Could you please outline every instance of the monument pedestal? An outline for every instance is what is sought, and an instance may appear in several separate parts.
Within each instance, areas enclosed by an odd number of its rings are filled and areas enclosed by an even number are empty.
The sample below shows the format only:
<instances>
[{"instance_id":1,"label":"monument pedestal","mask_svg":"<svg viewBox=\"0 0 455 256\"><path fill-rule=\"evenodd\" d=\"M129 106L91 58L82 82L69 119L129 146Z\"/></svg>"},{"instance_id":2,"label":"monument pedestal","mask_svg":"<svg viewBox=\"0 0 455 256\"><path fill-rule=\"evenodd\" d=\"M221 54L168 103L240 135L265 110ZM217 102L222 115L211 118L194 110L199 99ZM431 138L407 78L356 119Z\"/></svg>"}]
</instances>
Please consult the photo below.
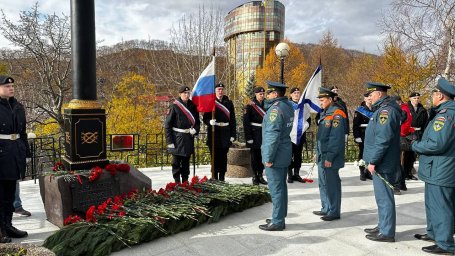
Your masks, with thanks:
<instances>
[{"instance_id":1,"label":"monument pedestal","mask_svg":"<svg viewBox=\"0 0 455 256\"><path fill-rule=\"evenodd\" d=\"M47 220L55 225L59 227L63 227L64 221L68 216L77 214L83 218L87 210L92 204L96 206L104 202L108 199L120 195L126 194L133 189L150 189L152 184L152 180L134 167L130 165L130 173L117 172L116 176L112 176L109 172L104 170L99 179L89 183L88 178L81 176L82 184L80 184L76 178L75 181L67 182L63 176L44 176L40 177L39 181L41 198L44 204Z\"/></svg>"}]
</instances>

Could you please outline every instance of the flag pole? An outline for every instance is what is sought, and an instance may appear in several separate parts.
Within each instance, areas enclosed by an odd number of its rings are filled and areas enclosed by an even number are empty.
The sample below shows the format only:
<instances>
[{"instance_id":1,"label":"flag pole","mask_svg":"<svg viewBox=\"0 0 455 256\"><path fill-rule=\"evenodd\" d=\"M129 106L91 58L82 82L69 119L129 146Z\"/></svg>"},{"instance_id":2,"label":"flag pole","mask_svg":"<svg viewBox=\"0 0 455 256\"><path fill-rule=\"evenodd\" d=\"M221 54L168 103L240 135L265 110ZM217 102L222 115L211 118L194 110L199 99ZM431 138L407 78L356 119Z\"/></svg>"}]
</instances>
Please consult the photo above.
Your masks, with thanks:
<instances>
[{"instance_id":1,"label":"flag pole","mask_svg":"<svg viewBox=\"0 0 455 256\"><path fill-rule=\"evenodd\" d=\"M212 128L211 143L212 141L211 146L211 179L214 179L214 164L215 138L215 125L212 125L211 130ZM213 47L213 51L212 56L214 64L214 73L215 77L213 85L213 88L215 88L216 80L216 69L215 47ZM212 111L212 120L216 119L215 118L215 116L216 102L215 105ZM215 93L215 102L216 100L216 91Z\"/></svg>"}]
</instances>

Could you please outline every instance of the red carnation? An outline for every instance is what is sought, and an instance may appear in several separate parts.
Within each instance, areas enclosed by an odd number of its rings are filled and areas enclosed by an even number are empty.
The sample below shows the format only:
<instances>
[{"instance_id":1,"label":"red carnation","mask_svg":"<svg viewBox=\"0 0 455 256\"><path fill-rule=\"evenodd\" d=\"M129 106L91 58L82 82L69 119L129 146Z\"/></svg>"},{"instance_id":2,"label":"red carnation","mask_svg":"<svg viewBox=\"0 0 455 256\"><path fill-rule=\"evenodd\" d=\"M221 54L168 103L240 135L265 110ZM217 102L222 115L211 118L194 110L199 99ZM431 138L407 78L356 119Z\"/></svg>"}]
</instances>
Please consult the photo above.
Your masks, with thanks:
<instances>
[{"instance_id":1,"label":"red carnation","mask_svg":"<svg viewBox=\"0 0 455 256\"><path fill-rule=\"evenodd\" d=\"M175 188L177 184L178 183L172 182L171 182L167 184L165 189L168 191L173 191Z\"/></svg>"},{"instance_id":2,"label":"red carnation","mask_svg":"<svg viewBox=\"0 0 455 256\"><path fill-rule=\"evenodd\" d=\"M82 221L82 217L81 219L78 215L73 216L72 215L68 216L64 221L64 224L65 226L68 225L81 221Z\"/></svg>"},{"instance_id":3,"label":"red carnation","mask_svg":"<svg viewBox=\"0 0 455 256\"><path fill-rule=\"evenodd\" d=\"M199 177L198 176L194 176L191 180L192 185L193 184L197 184L199 181Z\"/></svg>"},{"instance_id":4,"label":"red carnation","mask_svg":"<svg viewBox=\"0 0 455 256\"><path fill-rule=\"evenodd\" d=\"M96 222L96 219L94 215L96 208L96 206L92 205L94 206L92 206L87 210L86 215L86 221L89 222Z\"/></svg>"},{"instance_id":5,"label":"red carnation","mask_svg":"<svg viewBox=\"0 0 455 256\"><path fill-rule=\"evenodd\" d=\"M109 172L111 172L109 173L113 176L115 176L117 172L117 166L114 164L108 164L107 166L106 164L105 170Z\"/></svg>"},{"instance_id":6,"label":"red carnation","mask_svg":"<svg viewBox=\"0 0 455 256\"><path fill-rule=\"evenodd\" d=\"M207 176L204 176L199 182L199 183L203 183L207 181L208 180Z\"/></svg>"}]
</instances>

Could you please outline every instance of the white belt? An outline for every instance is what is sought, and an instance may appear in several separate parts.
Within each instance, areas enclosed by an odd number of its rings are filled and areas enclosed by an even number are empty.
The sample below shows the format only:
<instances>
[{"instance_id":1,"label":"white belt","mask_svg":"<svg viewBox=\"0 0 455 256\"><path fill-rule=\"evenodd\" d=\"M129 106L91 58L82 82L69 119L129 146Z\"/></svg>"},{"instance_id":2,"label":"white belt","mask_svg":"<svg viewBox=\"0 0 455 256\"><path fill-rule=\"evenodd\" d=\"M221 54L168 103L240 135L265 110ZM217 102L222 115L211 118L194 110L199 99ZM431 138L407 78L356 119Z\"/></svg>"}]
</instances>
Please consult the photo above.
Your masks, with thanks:
<instances>
[{"instance_id":1,"label":"white belt","mask_svg":"<svg viewBox=\"0 0 455 256\"><path fill-rule=\"evenodd\" d=\"M217 126L221 126L221 127L225 126L229 126L229 123L223 122L216 122L215 125Z\"/></svg>"},{"instance_id":2,"label":"white belt","mask_svg":"<svg viewBox=\"0 0 455 256\"><path fill-rule=\"evenodd\" d=\"M190 133L190 129L181 129L174 127L173 126L172 130L177 132L184 133Z\"/></svg>"},{"instance_id":3,"label":"white belt","mask_svg":"<svg viewBox=\"0 0 455 256\"><path fill-rule=\"evenodd\" d=\"M412 128L416 131L420 131L422 129L419 127L410 127Z\"/></svg>"},{"instance_id":4,"label":"white belt","mask_svg":"<svg viewBox=\"0 0 455 256\"><path fill-rule=\"evenodd\" d=\"M13 140L15 140L20 138L20 134L0 134L0 139Z\"/></svg>"},{"instance_id":5,"label":"white belt","mask_svg":"<svg viewBox=\"0 0 455 256\"><path fill-rule=\"evenodd\" d=\"M369 125L367 124L361 124L360 127L367 127Z\"/></svg>"},{"instance_id":6,"label":"white belt","mask_svg":"<svg viewBox=\"0 0 455 256\"><path fill-rule=\"evenodd\" d=\"M257 123L251 122L250 125L260 127L262 127L262 124L261 123Z\"/></svg>"}]
</instances>

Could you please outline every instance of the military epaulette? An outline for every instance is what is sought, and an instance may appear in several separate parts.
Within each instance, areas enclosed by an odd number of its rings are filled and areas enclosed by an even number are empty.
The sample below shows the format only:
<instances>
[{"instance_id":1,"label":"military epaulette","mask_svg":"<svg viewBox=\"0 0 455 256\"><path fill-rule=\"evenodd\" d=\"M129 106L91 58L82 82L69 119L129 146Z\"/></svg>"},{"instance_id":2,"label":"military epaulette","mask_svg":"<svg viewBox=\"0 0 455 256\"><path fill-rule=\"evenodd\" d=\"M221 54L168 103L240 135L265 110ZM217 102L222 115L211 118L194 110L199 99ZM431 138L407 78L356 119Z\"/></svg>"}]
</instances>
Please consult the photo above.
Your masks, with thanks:
<instances>
[{"instance_id":1,"label":"military epaulette","mask_svg":"<svg viewBox=\"0 0 455 256\"><path fill-rule=\"evenodd\" d=\"M437 113L442 114L447 112L447 108L443 108L445 109L442 109Z\"/></svg>"},{"instance_id":2,"label":"military epaulette","mask_svg":"<svg viewBox=\"0 0 455 256\"><path fill-rule=\"evenodd\" d=\"M278 101L274 103L273 106L277 106L279 103L279 101Z\"/></svg>"}]
</instances>

